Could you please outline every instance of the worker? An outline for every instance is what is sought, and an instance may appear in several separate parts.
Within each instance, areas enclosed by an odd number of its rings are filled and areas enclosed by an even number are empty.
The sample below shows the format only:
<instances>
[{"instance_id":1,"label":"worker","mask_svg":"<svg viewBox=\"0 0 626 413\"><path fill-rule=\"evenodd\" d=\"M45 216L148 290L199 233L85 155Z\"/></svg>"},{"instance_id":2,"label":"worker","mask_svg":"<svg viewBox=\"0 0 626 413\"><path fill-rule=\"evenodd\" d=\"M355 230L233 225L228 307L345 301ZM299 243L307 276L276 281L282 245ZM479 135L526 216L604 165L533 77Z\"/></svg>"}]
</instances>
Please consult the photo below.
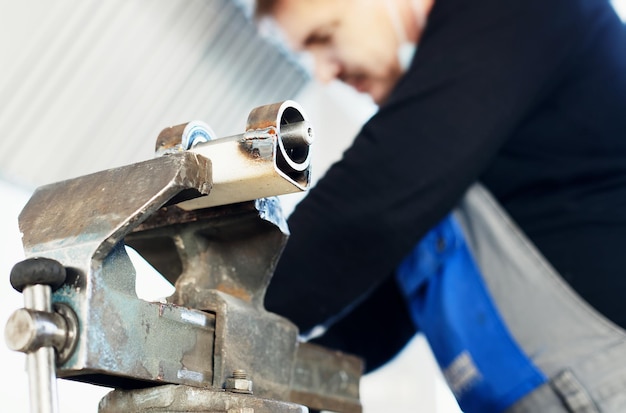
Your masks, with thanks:
<instances>
[{"instance_id":1,"label":"worker","mask_svg":"<svg viewBox=\"0 0 626 413\"><path fill-rule=\"evenodd\" d=\"M392 359L417 331L423 332L462 410L467 413L517 412L626 412L626 306L623 299L626 288L626 28L607 0L256 0L256 17L274 21L293 51L309 53L315 60L314 74L321 82L337 79L372 97L379 107L338 162L331 167L289 217L291 235L264 300L267 308L292 320L311 340L362 356L369 372Z\"/></svg>"}]
</instances>

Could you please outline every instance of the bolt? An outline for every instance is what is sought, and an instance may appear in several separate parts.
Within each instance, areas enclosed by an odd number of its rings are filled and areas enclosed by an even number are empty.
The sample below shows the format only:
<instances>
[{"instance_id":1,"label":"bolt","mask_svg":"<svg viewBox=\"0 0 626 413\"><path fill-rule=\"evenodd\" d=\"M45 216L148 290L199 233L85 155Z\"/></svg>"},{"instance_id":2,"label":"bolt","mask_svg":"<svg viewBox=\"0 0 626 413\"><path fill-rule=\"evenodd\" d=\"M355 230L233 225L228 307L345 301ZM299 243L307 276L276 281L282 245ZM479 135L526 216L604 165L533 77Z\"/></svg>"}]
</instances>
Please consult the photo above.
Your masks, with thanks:
<instances>
[{"instance_id":1,"label":"bolt","mask_svg":"<svg viewBox=\"0 0 626 413\"><path fill-rule=\"evenodd\" d=\"M252 394L252 380L249 379L246 370L238 369L233 371L232 377L226 378L225 389L231 392L238 393L248 394Z\"/></svg>"},{"instance_id":2,"label":"bolt","mask_svg":"<svg viewBox=\"0 0 626 413\"><path fill-rule=\"evenodd\" d=\"M248 379L246 371L241 369L238 369L233 371L232 377L236 379Z\"/></svg>"}]
</instances>

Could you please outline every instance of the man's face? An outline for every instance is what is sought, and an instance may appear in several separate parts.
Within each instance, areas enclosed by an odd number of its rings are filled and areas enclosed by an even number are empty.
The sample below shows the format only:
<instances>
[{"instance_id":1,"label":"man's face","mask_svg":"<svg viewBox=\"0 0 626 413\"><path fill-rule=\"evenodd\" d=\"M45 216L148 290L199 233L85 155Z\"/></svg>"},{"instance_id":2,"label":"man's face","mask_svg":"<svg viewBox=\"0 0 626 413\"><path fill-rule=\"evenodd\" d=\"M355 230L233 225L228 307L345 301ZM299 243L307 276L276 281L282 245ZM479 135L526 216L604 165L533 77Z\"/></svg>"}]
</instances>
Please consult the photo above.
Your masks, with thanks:
<instances>
[{"instance_id":1,"label":"man's face","mask_svg":"<svg viewBox=\"0 0 626 413\"><path fill-rule=\"evenodd\" d=\"M402 74L397 55L399 40L391 21L385 0L279 0L272 16L284 32L292 48L297 51L305 51L311 53L315 60L315 75L320 81L327 82L336 78L371 96L376 103L384 102Z\"/></svg>"}]
</instances>

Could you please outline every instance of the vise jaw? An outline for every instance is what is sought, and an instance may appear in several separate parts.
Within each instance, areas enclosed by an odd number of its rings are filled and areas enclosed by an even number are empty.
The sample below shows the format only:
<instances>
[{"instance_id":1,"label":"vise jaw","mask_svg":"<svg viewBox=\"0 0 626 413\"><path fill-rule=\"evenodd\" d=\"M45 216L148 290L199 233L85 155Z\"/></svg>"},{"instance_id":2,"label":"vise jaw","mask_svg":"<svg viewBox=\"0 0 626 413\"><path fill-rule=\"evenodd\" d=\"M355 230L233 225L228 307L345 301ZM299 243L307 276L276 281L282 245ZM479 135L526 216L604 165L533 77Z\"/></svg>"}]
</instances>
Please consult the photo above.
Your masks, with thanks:
<instances>
[{"instance_id":1,"label":"vise jaw","mask_svg":"<svg viewBox=\"0 0 626 413\"><path fill-rule=\"evenodd\" d=\"M244 134L218 139L200 122L166 128L157 139L157 158L37 188L18 218L28 264L13 272L12 280L32 296L33 284L50 284L37 277L48 261L59 264L65 280L54 286L47 305L35 309L30 301L9 320L5 333L10 347L30 355L46 348L55 355L53 371L58 377L115 388L100 402L100 413L124 411L265 412L304 412L309 408L350 413L362 411L357 390L363 363L356 357L298 341L298 328L286 319L263 309L264 295L289 234L275 195L304 190L309 186L312 129L299 105L288 100L252 110ZM159 303L138 299L135 289L135 269L127 253L127 247L133 248L176 288L174 293ZM33 388L31 379L31 405L35 411L44 411L54 400L33 400L32 392L47 393ZM55 341L45 333L32 333L43 322L53 325Z\"/></svg>"}]
</instances>

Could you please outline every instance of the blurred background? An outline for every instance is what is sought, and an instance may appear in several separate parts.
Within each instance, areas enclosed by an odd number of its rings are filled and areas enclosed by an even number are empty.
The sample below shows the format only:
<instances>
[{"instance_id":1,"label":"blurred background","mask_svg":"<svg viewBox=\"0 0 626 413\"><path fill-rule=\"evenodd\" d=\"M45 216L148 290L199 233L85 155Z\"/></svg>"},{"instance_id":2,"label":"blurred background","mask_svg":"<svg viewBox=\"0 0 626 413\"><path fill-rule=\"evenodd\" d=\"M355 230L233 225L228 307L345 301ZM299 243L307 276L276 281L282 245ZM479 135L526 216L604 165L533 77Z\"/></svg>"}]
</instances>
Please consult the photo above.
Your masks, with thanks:
<instances>
[{"instance_id":1,"label":"blurred background","mask_svg":"<svg viewBox=\"0 0 626 413\"><path fill-rule=\"evenodd\" d=\"M250 20L251 2L246 0L63 0L0 0L0 227L0 324L3 330L8 316L22 305L22 297L9 286L8 275L12 266L23 258L17 216L36 186L153 158L155 138L163 128L196 119L208 122L220 137L242 133L249 111L257 106L290 98L300 103L313 122L317 139L313 148L314 184L343 152L362 125L377 109L369 99L338 83L319 85L312 80L299 59L287 52L269 30L261 37ZM361 388L365 413L409 412L452 413L460 412L443 380L425 340L418 334L395 360L364 378ZM4 367L0 380L0 411L21 413L29 411L24 355L10 351L0 343L0 361ZM109 389L59 380L61 412L96 412L98 401ZM137 259L140 276L137 287L138 296L148 299L166 296L171 286L155 283L146 264ZM304 194L282 196L285 211L288 215ZM615 0L616 9L626 20L626 0Z\"/></svg>"}]
</instances>

